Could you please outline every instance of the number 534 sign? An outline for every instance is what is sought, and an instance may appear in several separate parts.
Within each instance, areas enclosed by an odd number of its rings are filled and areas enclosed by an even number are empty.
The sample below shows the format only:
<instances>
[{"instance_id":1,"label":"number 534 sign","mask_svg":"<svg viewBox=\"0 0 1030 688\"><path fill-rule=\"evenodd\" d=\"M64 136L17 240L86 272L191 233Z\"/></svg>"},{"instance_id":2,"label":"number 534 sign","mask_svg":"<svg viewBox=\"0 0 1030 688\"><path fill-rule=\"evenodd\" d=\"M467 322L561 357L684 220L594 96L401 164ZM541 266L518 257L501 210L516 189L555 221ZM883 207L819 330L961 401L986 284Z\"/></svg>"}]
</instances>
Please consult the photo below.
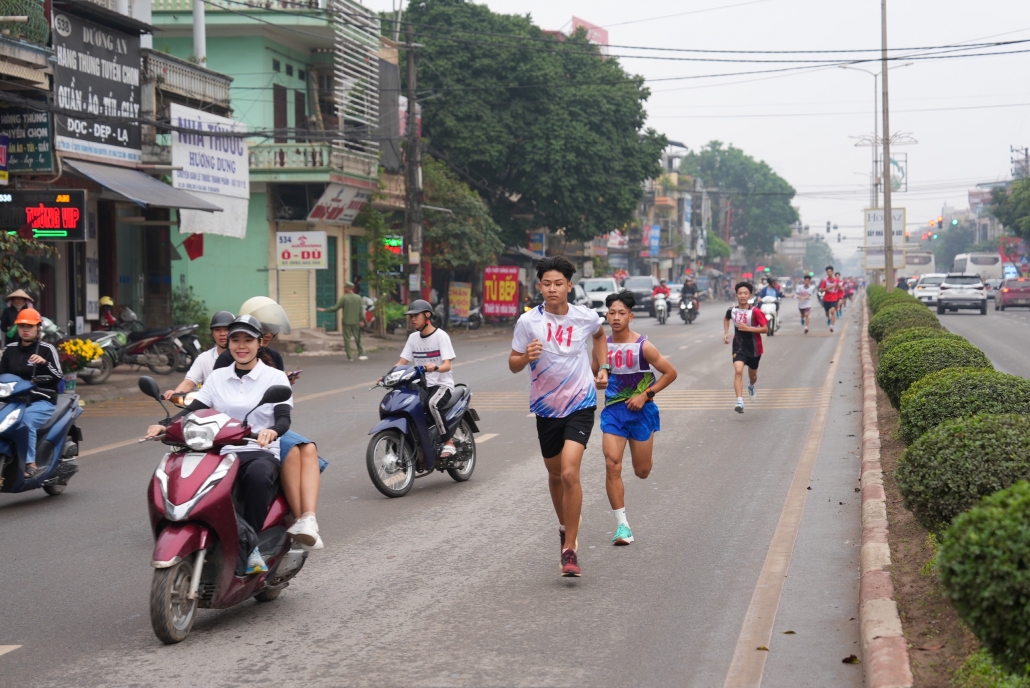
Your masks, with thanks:
<instances>
[{"instance_id":1,"label":"number 534 sign","mask_svg":"<svg viewBox=\"0 0 1030 688\"><path fill-rule=\"evenodd\" d=\"M327 231L306 231L302 232L276 232L276 269L327 269Z\"/></svg>"}]
</instances>

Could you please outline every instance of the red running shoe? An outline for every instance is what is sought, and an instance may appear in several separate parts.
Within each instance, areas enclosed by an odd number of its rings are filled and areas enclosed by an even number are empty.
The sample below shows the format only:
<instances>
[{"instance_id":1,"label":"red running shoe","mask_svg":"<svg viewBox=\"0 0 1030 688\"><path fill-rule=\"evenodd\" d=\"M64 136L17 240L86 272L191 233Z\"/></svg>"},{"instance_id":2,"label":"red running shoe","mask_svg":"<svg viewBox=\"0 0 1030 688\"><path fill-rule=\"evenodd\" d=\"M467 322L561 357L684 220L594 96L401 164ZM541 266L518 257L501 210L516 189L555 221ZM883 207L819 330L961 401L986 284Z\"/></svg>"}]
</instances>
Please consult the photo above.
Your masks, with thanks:
<instances>
[{"instance_id":1,"label":"red running shoe","mask_svg":"<svg viewBox=\"0 0 1030 688\"><path fill-rule=\"evenodd\" d=\"M561 559L562 565L561 572L563 577L581 577L581 570L578 564L576 553L573 549L566 549L562 552Z\"/></svg>"}]
</instances>

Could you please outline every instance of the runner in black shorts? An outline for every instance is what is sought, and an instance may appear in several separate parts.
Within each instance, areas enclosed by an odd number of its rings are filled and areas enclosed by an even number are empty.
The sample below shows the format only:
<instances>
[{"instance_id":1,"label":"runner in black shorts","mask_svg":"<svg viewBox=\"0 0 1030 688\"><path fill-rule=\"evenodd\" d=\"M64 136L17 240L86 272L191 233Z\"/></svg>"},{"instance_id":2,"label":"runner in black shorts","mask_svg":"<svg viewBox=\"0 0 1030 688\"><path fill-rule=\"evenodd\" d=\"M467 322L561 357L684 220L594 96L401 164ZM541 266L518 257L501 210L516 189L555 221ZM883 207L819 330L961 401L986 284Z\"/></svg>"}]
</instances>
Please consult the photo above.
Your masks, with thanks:
<instances>
[{"instance_id":1,"label":"runner in black shorts","mask_svg":"<svg viewBox=\"0 0 1030 688\"><path fill-rule=\"evenodd\" d=\"M743 368L748 367L749 378L748 391L752 400L756 393L757 371L763 350L761 335L767 332L767 321L760 308L749 306L748 302L753 292L753 285L748 282L740 282L735 287L737 306L727 310L724 320L724 343L729 344L731 340L729 332L730 324L733 323L735 330L732 340L732 358L734 365L734 390L737 396L735 410L739 413L744 413L743 390Z\"/></svg>"}]
</instances>

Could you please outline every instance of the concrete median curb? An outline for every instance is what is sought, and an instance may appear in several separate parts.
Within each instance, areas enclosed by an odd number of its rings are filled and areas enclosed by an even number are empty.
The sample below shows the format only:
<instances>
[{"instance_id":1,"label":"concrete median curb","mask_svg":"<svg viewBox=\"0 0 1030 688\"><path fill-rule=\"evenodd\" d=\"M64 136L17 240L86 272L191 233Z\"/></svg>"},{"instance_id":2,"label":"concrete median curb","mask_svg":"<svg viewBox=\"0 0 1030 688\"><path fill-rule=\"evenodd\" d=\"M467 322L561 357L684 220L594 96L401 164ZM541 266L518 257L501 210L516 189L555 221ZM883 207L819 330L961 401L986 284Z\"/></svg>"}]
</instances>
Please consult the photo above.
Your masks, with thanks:
<instances>
[{"instance_id":1,"label":"concrete median curb","mask_svg":"<svg viewBox=\"0 0 1030 688\"><path fill-rule=\"evenodd\" d=\"M863 381L863 430L861 476L862 519L861 574L859 608L860 630L864 662L866 688L910 688L914 683L910 665L910 659L896 603L893 598L893 586L890 573L891 557L888 541L888 522L881 462L876 397L876 383L867 328L869 317L867 304L863 302L860 338Z\"/></svg>"}]
</instances>

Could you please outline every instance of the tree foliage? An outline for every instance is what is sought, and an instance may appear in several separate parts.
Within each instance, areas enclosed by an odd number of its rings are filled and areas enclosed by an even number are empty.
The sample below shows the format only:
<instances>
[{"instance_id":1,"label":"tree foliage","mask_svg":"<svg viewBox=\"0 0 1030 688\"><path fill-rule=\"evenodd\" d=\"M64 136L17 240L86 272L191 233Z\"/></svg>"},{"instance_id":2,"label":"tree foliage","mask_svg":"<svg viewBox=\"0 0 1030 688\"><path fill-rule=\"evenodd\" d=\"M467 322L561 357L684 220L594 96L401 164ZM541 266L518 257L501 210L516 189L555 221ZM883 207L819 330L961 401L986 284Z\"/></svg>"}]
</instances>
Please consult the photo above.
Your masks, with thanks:
<instances>
[{"instance_id":1,"label":"tree foliage","mask_svg":"<svg viewBox=\"0 0 1030 688\"><path fill-rule=\"evenodd\" d=\"M1013 182L1010 189L997 188L992 191L992 200L990 211L1009 231L1024 239L1030 239L1030 178L1023 178Z\"/></svg>"},{"instance_id":2,"label":"tree foliage","mask_svg":"<svg viewBox=\"0 0 1030 688\"><path fill-rule=\"evenodd\" d=\"M822 278L825 271L825 267L829 265L835 265L834 256L829 246L823 241L817 241L813 240L807 242L802 268L806 272L813 272L817 280Z\"/></svg>"},{"instance_id":3,"label":"tree foliage","mask_svg":"<svg viewBox=\"0 0 1030 688\"><path fill-rule=\"evenodd\" d=\"M758 161L731 145L725 148L721 141L712 141L698 152L690 151L681 163L681 172L701 178L712 194L715 189L720 200L719 211L713 214L713 229L717 235L724 236L726 202L731 204L730 234L749 256L755 258L774 253L776 239L791 237L791 225L799 220L797 212L789 203L795 194L793 187L777 174L764 162Z\"/></svg>"},{"instance_id":4,"label":"tree foliage","mask_svg":"<svg viewBox=\"0 0 1030 688\"><path fill-rule=\"evenodd\" d=\"M385 336L387 322L386 308L390 298L402 281L400 274L402 260L401 256L389 250L385 244L385 238L390 232L385 215L374 207L374 202L368 202L364 207L355 222L355 226L365 228L365 239L368 245L370 270L367 276L367 284L376 296L375 311L377 335ZM372 201L378 200L378 194L373 196Z\"/></svg>"},{"instance_id":5,"label":"tree foliage","mask_svg":"<svg viewBox=\"0 0 1030 688\"><path fill-rule=\"evenodd\" d=\"M451 214L426 208L423 238L427 253L432 259L434 265L447 269L468 266L482 266L493 262L504 247L501 237L502 230L492 219L482 199L465 184L444 164L430 156L423 158L423 174L426 204L449 209Z\"/></svg>"},{"instance_id":6,"label":"tree foliage","mask_svg":"<svg viewBox=\"0 0 1030 688\"><path fill-rule=\"evenodd\" d=\"M38 294L43 287L34 274L24 267L21 260L28 255L56 255L56 250L52 247L30 238L24 238L18 234L10 234L0 230L0 289L27 287Z\"/></svg>"},{"instance_id":7,"label":"tree foliage","mask_svg":"<svg viewBox=\"0 0 1030 688\"><path fill-rule=\"evenodd\" d=\"M728 244L710 230L708 230L706 237L707 259L725 258L729 258L731 254L731 250Z\"/></svg>"},{"instance_id":8,"label":"tree foliage","mask_svg":"<svg viewBox=\"0 0 1030 688\"><path fill-rule=\"evenodd\" d=\"M423 134L428 138L430 151L460 173L483 197L509 245L522 245L530 228L544 227L563 232L569 240L586 240L631 220L641 196L641 181L660 176L659 158L667 140L652 129L644 130L644 101L650 96L641 77L627 75L616 58L603 58L582 32L562 40L534 25L528 16L504 15L465 0L412 0L404 17L415 26L415 41L425 46L418 49L418 88L423 105Z\"/></svg>"}]
</instances>

